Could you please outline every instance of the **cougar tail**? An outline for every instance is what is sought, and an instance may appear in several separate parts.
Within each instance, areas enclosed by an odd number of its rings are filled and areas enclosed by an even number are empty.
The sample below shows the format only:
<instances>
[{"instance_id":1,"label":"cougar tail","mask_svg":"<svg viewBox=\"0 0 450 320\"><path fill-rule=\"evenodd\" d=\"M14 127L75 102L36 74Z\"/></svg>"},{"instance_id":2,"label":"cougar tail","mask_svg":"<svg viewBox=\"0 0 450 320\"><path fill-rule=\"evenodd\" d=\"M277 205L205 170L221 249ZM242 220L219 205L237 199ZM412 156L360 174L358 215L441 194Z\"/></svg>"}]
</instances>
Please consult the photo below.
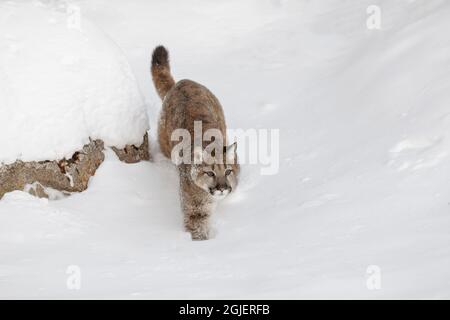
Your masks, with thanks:
<instances>
[{"instance_id":1,"label":"cougar tail","mask_svg":"<svg viewBox=\"0 0 450 320\"><path fill-rule=\"evenodd\" d=\"M152 56L151 67L151 72L153 80L155 86L159 96L163 100L169 90L174 86L175 82L170 72L169 57L168 51L163 46L159 46L154 49Z\"/></svg>"}]
</instances>

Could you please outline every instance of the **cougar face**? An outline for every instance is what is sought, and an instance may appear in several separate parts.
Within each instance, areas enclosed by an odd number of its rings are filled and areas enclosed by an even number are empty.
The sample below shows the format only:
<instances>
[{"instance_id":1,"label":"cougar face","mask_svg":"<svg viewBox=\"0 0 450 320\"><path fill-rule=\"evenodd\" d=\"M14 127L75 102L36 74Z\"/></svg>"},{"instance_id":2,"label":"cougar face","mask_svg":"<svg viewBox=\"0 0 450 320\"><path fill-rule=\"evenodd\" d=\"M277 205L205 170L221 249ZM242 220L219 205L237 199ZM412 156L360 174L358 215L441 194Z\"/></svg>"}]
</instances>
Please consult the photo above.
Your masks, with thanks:
<instances>
[{"instance_id":1,"label":"cougar face","mask_svg":"<svg viewBox=\"0 0 450 320\"><path fill-rule=\"evenodd\" d=\"M224 198L234 190L237 184L237 179L239 167L237 165L235 161L222 161L222 163L216 162L209 164L203 162L199 164L193 164L191 167L191 178L196 185L211 195L215 199L219 200ZM232 160L236 159L235 149L237 144L233 144L225 149L223 159L230 159L230 155Z\"/></svg>"}]
</instances>

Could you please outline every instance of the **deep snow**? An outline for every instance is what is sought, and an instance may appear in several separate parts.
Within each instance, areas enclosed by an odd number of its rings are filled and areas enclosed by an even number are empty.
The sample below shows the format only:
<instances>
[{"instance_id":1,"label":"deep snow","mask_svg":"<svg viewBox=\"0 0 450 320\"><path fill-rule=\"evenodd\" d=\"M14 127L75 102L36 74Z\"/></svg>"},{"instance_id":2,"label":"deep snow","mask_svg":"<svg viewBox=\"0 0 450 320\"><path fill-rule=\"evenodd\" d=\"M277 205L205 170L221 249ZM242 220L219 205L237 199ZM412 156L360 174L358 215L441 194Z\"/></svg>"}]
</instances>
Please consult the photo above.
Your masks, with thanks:
<instances>
[{"instance_id":1,"label":"deep snow","mask_svg":"<svg viewBox=\"0 0 450 320\"><path fill-rule=\"evenodd\" d=\"M274 1L146 1L78 1L83 14L110 36L124 51L135 74L149 110L154 163L121 164L110 151L86 192L56 201L36 199L22 192L7 193L0 203L0 297L53 298L450 298L450 280L449 136L450 130L450 41L446 33L450 26L450 3L443 1ZM239 190L220 205L214 219L216 238L206 242L192 242L182 228L182 218L178 202L178 182L175 168L157 152L155 138L156 122L160 104L149 75L149 56L155 45L163 43L171 52L172 70L176 79L190 78L207 85L221 99L230 128L280 128L280 169L277 175L262 176L258 165L244 165ZM381 30L366 29L367 7L374 4L381 7ZM66 285L69 265L79 266L81 273L81 290L69 290ZM381 289L370 291L367 285L369 265L380 271Z\"/></svg>"}]
</instances>

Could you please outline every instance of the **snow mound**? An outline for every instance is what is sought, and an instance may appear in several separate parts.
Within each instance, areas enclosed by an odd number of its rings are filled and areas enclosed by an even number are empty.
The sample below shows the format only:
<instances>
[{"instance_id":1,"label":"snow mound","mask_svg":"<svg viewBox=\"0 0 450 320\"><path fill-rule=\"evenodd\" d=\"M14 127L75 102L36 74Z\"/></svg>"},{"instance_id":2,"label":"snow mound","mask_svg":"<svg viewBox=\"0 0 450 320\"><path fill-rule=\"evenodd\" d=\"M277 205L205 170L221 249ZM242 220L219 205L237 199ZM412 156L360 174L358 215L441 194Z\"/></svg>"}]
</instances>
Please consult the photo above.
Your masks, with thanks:
<instances>
[{"instance_id":1,"label":"snow mound","mask_svg":"<svg viewBox=\"0 0 450 320\"><path fill-rule=\"evenodd\" d=\"M123 53L103 32L75 10L37 3L25 3L7 2L0 5L0 163L11 163L17 160L29 161L54 160L69 157L91 139L102 139L106 146L115 146L121 148L128 144L141 144L145 133L148 129L148 119L143 100L135 78Z\"/></svg>"}]
</instances>

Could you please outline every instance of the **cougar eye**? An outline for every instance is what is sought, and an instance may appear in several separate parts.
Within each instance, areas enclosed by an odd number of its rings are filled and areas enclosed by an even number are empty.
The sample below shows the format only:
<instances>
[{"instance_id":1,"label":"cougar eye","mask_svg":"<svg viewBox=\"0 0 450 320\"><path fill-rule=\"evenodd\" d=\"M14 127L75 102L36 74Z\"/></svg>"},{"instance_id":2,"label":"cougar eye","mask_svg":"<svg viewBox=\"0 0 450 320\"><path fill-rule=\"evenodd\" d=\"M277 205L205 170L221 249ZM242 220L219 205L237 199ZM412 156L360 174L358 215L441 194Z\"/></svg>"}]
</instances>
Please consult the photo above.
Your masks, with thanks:
<instances>
[{"instance_id":1,"label":"cougar eye","mask_svg":"<svg viewBox=\"0 0 450 320\"><path fill-rule=\"evenodd\" d=\"M225 172L226 177L227 176L231 174L232 172L232 170L231 169L227 169Z\"/></svg>"},{"instance_id":2,"label":"cougar eye","mask_svg":"<svg viewBox=\"0 0 450 320\"><path fill-rule=\"evenodd\" d=\"M212 171L209 171L204 173L206 174L210 177L216 176L214 175L216 174Z\"/></svg>"}]
</instances>

